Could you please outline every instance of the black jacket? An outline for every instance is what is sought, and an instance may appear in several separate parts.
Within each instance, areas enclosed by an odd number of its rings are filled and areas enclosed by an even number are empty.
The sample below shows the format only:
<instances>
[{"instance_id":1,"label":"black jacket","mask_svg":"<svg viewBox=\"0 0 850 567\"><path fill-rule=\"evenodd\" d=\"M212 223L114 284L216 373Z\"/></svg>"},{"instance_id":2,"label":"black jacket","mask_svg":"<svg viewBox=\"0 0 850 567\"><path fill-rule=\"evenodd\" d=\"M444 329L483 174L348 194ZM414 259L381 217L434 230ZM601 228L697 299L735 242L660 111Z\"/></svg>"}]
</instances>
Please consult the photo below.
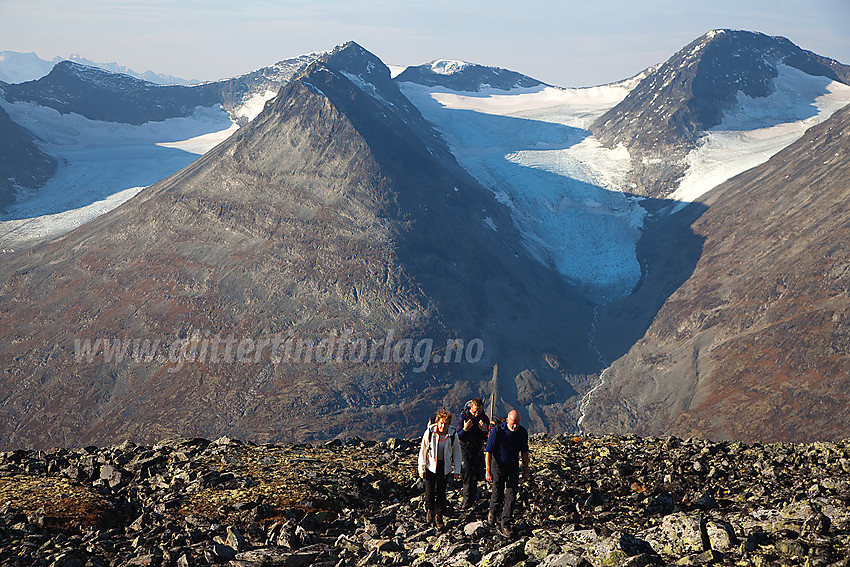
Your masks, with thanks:
<instances>
[{"instance_id":1,"label":"black jacket","mask_svg":"<svg viewBox=\"0 0 850 567\"><path fill-rule=\"evenodd\" d=\"M477 418L473 416L467 408L459 416L455 427L459 439L462 445L475 448L483 445L487 438L488 433L481 431L479 427L474 422L468 431L463 431L464 421L471 419L475 419L481 420L489 429L489 420L487 415L482 411Z\"/></svg>"}]
</instances>

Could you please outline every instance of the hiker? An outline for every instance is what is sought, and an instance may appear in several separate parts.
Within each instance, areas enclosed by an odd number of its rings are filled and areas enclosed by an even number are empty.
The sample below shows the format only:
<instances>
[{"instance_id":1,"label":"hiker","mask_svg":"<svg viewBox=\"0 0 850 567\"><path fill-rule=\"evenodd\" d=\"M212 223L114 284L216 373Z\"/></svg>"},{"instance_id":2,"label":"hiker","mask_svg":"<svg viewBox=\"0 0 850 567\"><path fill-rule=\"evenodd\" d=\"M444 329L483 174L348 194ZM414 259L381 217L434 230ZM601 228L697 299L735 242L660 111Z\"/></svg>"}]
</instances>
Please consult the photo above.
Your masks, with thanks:
<instances>
[{"instance_id":1,"label":"hiker","mask_svg":"<svg viewBox=\"0 0 850 567\"><path fill-rule=\"evenodd\" d=\"M478 496L478 481L483 480L485 469L483 447L489 432L489 421L487 416L483 411L483 400L475 397L468 405L459 416L455 428L458 432L462 457L461 478L463 484L461 509L473 508Z\"/></svg>"},{"instance_id":2,"label":"hiker","mask_svg":"<svg viewBox=\"0 0 850 567\"><path fill-rule=\"evenodd\" d=\"M425 482L425 504L427 512L426 520L428 524L433 523L439 531L443 529L443 515L445 508L448 476L454 471L455 480L460 480L461 460L461 453L456 430L449 424L452 418L451 414L445 410L439 410L436 414L434 423L430 424L423 435L418 460L418 471L420 476Z\"/></svg>"},{"instance_id":3,"label":"hiker","mask_svg":"<svg viewBox=\"0 0 850 567\"><path fill-rule=\"evenodd\" d=\"M493 428L490 432L485 448L486 480L492 484L488 521L491 526L495 524L499 507L503 504L498 531L506 537L511 537L511 525L514 505L519 482L519 458L522 457L523 470L522 478L525 483L529 480L529 460L528 431L520 424L521 418L517 411L513 409L508 415L505 422Z\"/></svg>"}]
</instances>

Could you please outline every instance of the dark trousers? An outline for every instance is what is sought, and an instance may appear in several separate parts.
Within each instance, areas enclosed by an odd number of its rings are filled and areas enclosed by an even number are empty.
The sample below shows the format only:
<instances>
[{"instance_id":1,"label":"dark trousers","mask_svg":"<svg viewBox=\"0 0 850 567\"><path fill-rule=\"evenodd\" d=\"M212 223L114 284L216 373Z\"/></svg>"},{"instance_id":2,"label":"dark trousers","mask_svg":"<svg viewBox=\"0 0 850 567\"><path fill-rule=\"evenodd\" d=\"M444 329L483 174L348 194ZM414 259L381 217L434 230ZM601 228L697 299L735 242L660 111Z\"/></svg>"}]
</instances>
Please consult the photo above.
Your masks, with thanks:
<instances>
[{"instance_id":1,"label":"dark trousers","mask_svg":"<svg viewBox=\"0 0 850 567\"><path fill-rule=\"evenodd\" d=\"M424 481L425 485L425 504L426 510L434 510L437 514L442 514L445 508L447 483L448 475L444 474L445 466L444 461L438 461L436 467L437 473L432 472L426 468Z\"/></svg>"},{"instance_id":2,"label":"dark trousers","mask_svg":"<svg viewBox=\"0 0 850 567\"><path fill-rule=\"evenodd\" d=\"M462 466L461 471L463 504L465 505L474 503L478 497L478 481L483 480L485 469L484 456L481 445L473 446L461 442Z\"/></svg>"},{"instance_id":3,"label":"dark trousers","mask_svg":"<svg viewBox=\"0 0 850 567\"><path fill-rule=\"evenodd\" d=\"M500 520L503 525L509 525L513 514L513 510L519 483L519 462L499 464L494 459L491 464L491 473L493 477L492 488L489 511L489 515L493 517L497 516L499 507L503 504Z\"/></svg>"}]
</instances>

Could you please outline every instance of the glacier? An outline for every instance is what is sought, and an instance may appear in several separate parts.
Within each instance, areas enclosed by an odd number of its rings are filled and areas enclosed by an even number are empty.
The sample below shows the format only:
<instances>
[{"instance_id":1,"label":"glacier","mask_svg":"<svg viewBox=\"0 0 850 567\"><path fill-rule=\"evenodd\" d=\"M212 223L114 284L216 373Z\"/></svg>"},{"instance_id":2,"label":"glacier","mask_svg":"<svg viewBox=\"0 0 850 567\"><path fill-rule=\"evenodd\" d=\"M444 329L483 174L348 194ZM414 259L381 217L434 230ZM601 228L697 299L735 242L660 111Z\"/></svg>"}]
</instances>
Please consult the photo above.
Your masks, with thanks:
<instances>
[{"instance_id":1,"label":"glacier","mask_svg":"<svg viewBox=\"0 0 850 567\"><path fill-rule=\"evenodd\" d=\"M508 91L485 88L475 92L462 92L405 82L400 83L401 90L446 139L458 162L508 207L528 249L542 262L553 267L595 302L606 302L629 294L640 280L641 270L635 251L646 212L640 198L629 194L624 179L631 161L624 147L606 149L585 129L599 116L622 100L639 78L620 83L582 89L567 89L545 86L518 88Z\"/></svg>"},{"instance_id":2,"label":"glacier","mask_svg":"<svg viewBox=\"0 0 850 567\"><path fill-rule=\"evenodd\" d=\"M13 120L40 138L39 145L44 152L56 158L59 163L56 175L34 194L24 194L0 216L0 251L9 252L29 246L40 240L56 237L120 205L146 187L182 169L233 133L238 127L221 107L197 108L192 116L136 125L92 120L77 114L62 114L51 108L31 103L0 101ZM248 115L254 109L246 109Z\"/></svg>"}]
</instances>

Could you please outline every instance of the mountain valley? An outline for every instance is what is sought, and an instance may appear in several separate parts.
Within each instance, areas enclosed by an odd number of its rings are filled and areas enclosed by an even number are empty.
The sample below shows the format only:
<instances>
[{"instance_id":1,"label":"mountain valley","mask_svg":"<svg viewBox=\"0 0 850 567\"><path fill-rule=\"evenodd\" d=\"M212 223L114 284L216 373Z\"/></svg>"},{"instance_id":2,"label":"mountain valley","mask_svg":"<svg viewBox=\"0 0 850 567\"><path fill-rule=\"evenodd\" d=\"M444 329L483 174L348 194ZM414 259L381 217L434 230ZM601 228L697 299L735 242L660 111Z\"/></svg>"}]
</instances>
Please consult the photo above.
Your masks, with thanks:
<instances>
[{"instance_id":1,"label":"mountain valley","mask_svg":"<svg viewBox=\"0 0 850 567\"><path fill-rule=\"evenodd\" d=\"M0 177L9 179L0 226L0 307L2 448L63 446L225 434L270 443L415 433L437 405L459 408L468 398L494 394L499 413L516 407L533 431L695 436L752 441L841 439L850 435L843 413L847 405L845 229L850 67L761 33L715 29L661 63L621 82L586 88L558 88L510 70L440 59L392 74L380 59L354 42L281 62L239 77L195 85L161 85L64 60L36 81L0 85L0 127L16 153L4 149ZM227 337L252 347L238 362L218 363L211 358L184 359ZM301 339L305 358L275 363L258 344ZM135 357L143 340L159 340L173 350ZM82 359L78 347L86 341L105 350ZM466 347L465 357L438 350L454 341ZM354 352L371 344L374 349L367 363Z\"/></svg>"}]
</instances>

